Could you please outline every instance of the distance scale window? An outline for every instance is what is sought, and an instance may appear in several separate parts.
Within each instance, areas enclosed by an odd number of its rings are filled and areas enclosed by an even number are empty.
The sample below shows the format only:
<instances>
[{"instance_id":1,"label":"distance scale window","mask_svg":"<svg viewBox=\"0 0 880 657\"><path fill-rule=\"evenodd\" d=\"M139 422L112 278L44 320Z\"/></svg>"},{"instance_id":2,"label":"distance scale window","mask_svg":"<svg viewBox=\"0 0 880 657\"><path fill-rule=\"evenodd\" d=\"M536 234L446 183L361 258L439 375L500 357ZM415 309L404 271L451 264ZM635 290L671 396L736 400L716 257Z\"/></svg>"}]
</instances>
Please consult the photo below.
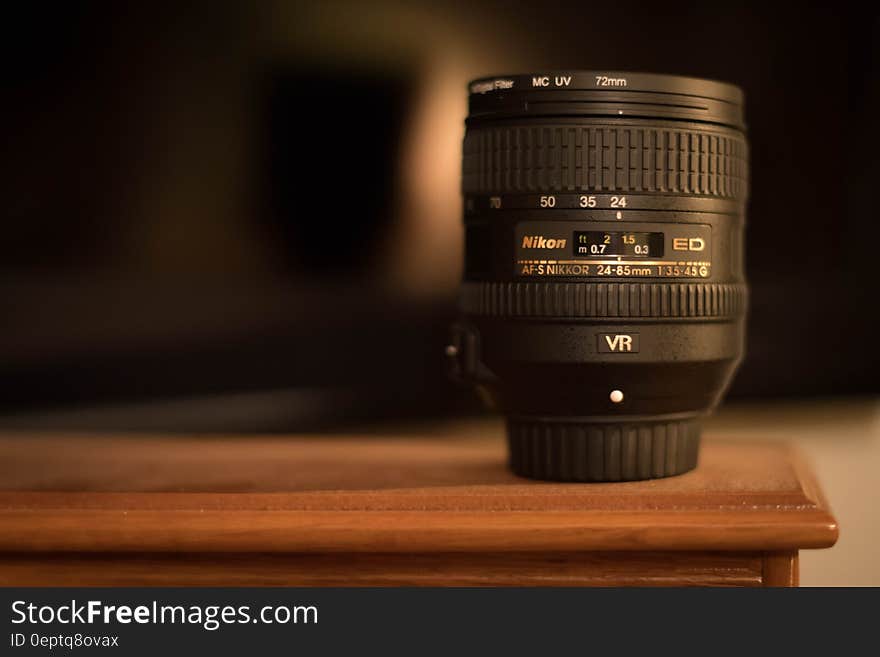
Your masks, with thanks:
<instances>
[{"instance_id":1,"label":"distance scale window","mask_svg":"<svg viewBox=\"0 0 880 657\"><path fill-rule=\"evenodd\" d=\"M573 237L573 255L583 257L624 256L635 258L662 257L664 252L664 233L628 232L600 231L575 231Z\"/></svg>"}]
</instances>

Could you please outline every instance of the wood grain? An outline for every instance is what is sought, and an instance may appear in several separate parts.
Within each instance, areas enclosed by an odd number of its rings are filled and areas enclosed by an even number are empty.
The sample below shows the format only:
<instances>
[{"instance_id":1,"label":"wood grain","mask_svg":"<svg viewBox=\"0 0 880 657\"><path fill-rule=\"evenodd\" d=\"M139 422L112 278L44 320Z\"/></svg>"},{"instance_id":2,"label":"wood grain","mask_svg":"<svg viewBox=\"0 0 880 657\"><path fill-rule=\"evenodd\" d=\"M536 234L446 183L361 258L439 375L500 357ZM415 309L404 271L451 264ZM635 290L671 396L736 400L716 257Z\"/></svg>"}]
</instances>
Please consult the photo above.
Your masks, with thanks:
<instances>
[{"instance_id":1,"label":"wood grain","mask_svg":"<svg viewBox=\"0 0 880 657\"><path fill-rule=\"evenodd\" d=\"M477 422L417 431L339 436L0 435L0 583L248 583L293 584L446 583L450 585L612 583L651 585L665 583L796 584L798 549L830 547L837 539L837 526L808 468L787 446L706 441L696 471L668 479L609 484L560 484L522 480L507 472L502 427L497 422Z\"/></svg>"},{"instance_id":2,"label":"wood grain","mask_svg":"<svg viewBox=\"0 0 880 657\"><path fill-rule=\"evenodd\" d=\"M828 547L835 541L836 527L823 511L675 511L670 513L613 511L557 512L413 512L271 511L249 510L215 511L186 510L166 511L131 510L103 511L61 509L0 511L0 551L73 551L340 552L422 552L628 550L773 550Z\"/></svg>"},{"instance_id":3,"label":"wood grain","mask_svg":"<svg viewBox=\"0 0 880 657\"><path fill-rule=\"evenodd\" d=\"M736 445L707 441L697 471L669 479L609 484L551 484L520 479L507 472L500 426L483 424L443 433L384 437L295 436L262 438L232 437L4 436L0 440L0 551L212 551L314 552L656 550L777 550L832 546L838 530L816 489L788 448L774 445Z\"/></svg>"},{"instance_id":4,"label":"wood grain","mask_svg":"<svg viewBox=\"0 0 880 657\"><path fill-rule=\"evenodd\" d=\"M267 554L133 554L121 560L118 555L96 554L5 554L0 571L0 586L118 586L497 586L762 586L762 560L760 553L662 552L595 553L413 554L363 554L289 555Z\"/></svg>"}]
</instances>

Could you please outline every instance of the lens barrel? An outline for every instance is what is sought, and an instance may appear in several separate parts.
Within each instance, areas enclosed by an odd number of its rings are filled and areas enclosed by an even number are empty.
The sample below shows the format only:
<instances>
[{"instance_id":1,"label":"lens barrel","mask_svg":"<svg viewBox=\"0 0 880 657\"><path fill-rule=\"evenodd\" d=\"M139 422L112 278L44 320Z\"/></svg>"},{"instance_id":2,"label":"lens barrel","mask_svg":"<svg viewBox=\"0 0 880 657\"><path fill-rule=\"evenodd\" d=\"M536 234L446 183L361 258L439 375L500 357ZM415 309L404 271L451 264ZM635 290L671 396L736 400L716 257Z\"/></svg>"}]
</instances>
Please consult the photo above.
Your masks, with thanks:
<instances>
[{"instance_id":1,"label":"lens barrel","mask_svg":"<svg viewBox=\"0 0 880 657\"><path fill-rule=\"evenodd\" d=\"M448 354L454 375L478 387L507 418L511 468L522 476L563 481L607 481L645 479L679 474L697 466L701 418L718 404L743 354L747 291L743 268L743 235L748 179L742 91L720 82L665 75L581 71L492 77L472 82L463 157L465 269L460 298L461 319L453 328Z\"/></svg>"}]
</instances>

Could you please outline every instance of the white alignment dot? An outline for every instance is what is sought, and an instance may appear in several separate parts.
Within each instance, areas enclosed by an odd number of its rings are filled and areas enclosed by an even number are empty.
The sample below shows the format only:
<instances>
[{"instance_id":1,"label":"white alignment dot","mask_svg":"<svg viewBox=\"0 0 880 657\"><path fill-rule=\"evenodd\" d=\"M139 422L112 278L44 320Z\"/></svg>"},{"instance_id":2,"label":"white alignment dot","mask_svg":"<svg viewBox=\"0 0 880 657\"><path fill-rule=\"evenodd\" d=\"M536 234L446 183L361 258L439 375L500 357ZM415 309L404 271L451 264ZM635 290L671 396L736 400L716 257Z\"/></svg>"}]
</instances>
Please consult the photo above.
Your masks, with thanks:
<instances>
[{"instance_id":1,"label":"white alignment dot","mask_svg":"<svg viewBox=\"0 0 880 657\"><path fill-rule=\"evenodd\" d=\"M623 401L624 396L622 391L614 389L616 390L611 391L610 396L610 400L614 403L619 403Z\"/></svg>"}]
</instances>

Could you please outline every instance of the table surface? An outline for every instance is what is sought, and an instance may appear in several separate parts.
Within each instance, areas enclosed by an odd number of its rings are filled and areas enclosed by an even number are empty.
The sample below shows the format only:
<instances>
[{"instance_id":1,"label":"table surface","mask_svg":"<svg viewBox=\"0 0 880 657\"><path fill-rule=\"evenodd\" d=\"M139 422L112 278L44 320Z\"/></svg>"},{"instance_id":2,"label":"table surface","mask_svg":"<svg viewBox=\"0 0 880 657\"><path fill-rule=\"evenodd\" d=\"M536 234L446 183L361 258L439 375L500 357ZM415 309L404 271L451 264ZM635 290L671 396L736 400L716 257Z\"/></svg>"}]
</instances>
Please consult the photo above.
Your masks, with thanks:
<instances>
[{"instance_id":1,"label":"table surface","mask_svg":"<svg viewBox=\"0 0 880 657\"><path fill-rule=\"evenodd\" d=\"M633 550L789 550L830 547L837 539L837 526L807 466L787 445L705 440L697 470L667 479L623 483L567 484L536 482L515 477L506 468L502 425L495 421L471 421L419 429L340 435L240 436L0 434L0 550L11 552L148 552L375 553Z\"/></svg>"}]
</instances>

